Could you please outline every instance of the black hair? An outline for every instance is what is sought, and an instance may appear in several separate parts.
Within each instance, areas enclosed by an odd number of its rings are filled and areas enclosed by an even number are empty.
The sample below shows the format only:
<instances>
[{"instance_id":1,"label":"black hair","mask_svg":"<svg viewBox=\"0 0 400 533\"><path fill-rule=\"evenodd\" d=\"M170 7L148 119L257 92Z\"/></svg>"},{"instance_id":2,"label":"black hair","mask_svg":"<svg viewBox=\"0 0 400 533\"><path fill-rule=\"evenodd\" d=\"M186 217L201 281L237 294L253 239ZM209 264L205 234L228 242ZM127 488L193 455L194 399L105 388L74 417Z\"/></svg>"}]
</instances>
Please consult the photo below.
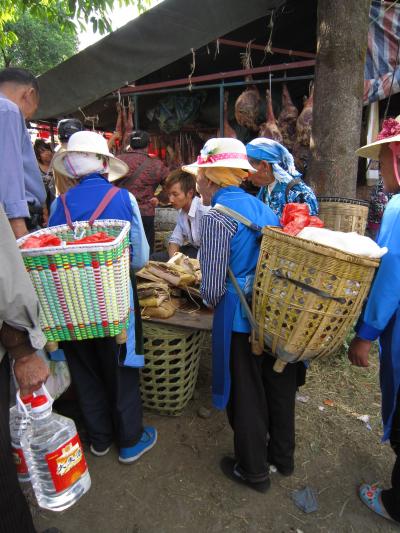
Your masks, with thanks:
<instances>
[{"instance_id":1,"label":"black hair","mask_svg":"<svg viewBox=\"0 0 400 533\"><path fill-rule=\"evenodd\" d=\"M38 138L35 141L34 146L33 146L36 157L39 162L42 162L40 153L43 149L46 150L53 151L51 145L47 142L42 139Z\"/></svg>"},{"instance_id":2,"label":"black hair","mask_svg":"<svg viewBox=\"0 0 400 533\"><path fill-rule=\"evenodd\" d=\"M142 149L147 147L149 143L149 134L145 131L140 130L136 130L134 131L133 131L130 137L130 145L132 149Z\"/></svg>"},{"instance_id":3,"label":"black hair","mask_svg":"<svg viewBox=\"0 0 400 533\"><path fill-rule=\"evenodd\" d=\"M196 181L195 177L191 174L184 171L180 169L176 169L168 175L165 181L165 187L167 191L175 184L179 183L182 190L187 195L190 191L196 192Z\"/></svg>"},{"instance_id":4,"label":"black hair","mask_svg":"<svg viewBox=\"0 0 400 533\"><path fill-rule=\"evenodd\" d=\"M37 79L33 74L28 71L24 69L16 68L12 67L8 67L0 70L0 85L7 83L15 83L19 85L28 85L32 86L35 90L38 95L39 93L39 85Z\"/></svg>"}]
</instances>

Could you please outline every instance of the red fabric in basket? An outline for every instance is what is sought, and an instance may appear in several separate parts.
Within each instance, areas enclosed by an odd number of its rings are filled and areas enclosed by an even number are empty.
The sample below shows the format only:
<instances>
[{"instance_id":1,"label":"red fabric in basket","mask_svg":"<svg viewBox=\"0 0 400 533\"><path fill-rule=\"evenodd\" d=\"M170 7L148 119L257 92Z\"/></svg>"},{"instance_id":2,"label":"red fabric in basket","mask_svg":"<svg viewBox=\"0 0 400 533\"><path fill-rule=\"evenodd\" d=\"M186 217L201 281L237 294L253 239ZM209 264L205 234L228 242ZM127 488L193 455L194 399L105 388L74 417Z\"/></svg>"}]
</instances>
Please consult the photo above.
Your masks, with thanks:
<instances>
[{"instance_id":1,"label":"red fabric in basket","mask_svg":"<svg viewBox=\"0 0 400 533\"><path fill-rule=\"evenodd\" d=\"M309 209L307 204L293 203L287 203L284 208L281 219L281 224L285 233L294 236L298 234L303 228L308 226L319 227L324 227L324 222L316 216L310 216Z\"/></svg>"},{"instance_id":2,"label":"red fabric in basket","mask_svg":"<svg viewBox=\"0 0 400 533\"><path fill-rule=\"evenodd\" d=\"M28 237L26 241L22 244L21 249L37 248L49 247L56 246L61 246L61 240L57 236L50 234L45 235L37 236L32 236Z\"/></svg>"},{"instance_id":3,"label":"red fabric in basket","mask_svg":"<svg viewBox=\"0 0 400 533\"><path fill-rule=\"evenodd\" d=\"M116 238L108 235L104 232L98 232L83 238L68 242L67 241L67 245L84 244L99 243L113 242Z\"/></svg>"}]
</instances>

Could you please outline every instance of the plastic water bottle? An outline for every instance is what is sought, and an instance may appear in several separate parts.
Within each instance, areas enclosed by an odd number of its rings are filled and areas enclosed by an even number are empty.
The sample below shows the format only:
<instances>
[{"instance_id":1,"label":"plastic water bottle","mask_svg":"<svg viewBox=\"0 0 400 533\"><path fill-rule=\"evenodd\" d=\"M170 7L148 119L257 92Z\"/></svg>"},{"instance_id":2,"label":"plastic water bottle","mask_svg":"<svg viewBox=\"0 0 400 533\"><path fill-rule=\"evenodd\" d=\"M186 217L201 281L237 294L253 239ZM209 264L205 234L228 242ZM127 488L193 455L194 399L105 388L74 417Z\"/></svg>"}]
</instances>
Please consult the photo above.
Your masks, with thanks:
<instances>
[{"instance_id":1,"label":"plastic water bottle","mask_svg":"<svg viewBox=\"0 0 400 533\"><path fill-rule=\"evenodd\" d=\"M27 462L32 484L39 506L45 509L60 511L67 509L80 499L89 489L91 485L91 481L81 444L74 422L70 419L52 412L52 399L43 385L46 395L40 394L31 401L31 410L29 414L31 421L31 425L22 438L22 444Z\"/></svg>"},{"instance_id":2,"label":"plastic water bottle","mask_svg":"<svg viewBox=\"0 0 400 533\"><path fill-rule=\"evenodd\" d=\"M21 398L21 400L25 406L27 411L22 408L19 402L10 409L10 430L12 450L13 457L17 472L19 482L24 483L29 481L30 479L28 467L22 447L22 438L30 426L31 420L28 414L30 410L30 403L34 397L32 394Z\"/></svg>"}]
</instances>

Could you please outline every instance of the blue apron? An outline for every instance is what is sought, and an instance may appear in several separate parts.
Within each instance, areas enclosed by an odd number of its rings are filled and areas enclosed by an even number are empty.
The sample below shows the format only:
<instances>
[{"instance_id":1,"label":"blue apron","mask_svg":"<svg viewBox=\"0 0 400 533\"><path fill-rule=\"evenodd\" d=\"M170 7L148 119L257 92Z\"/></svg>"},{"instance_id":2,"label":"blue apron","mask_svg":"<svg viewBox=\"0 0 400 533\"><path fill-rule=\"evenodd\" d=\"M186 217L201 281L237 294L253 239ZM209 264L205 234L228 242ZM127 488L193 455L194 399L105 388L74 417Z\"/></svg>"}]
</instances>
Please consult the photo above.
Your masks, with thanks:
<instances>
[{"instance_id":1,"label":"blue apron","mask_svg":"<svg viewBox=\"0 0 400 533\"><path fill-rule=\"evenodd\" d=\"M226 292L216 307L214 314L212 336L213 375L212 382L212 391L213 403L216 408L224 409L228 403L230 392L230 357L232 332L250 333L251 329L238 295L231 283L228 279L226 285ZM239 284L247 296L251 296L253 281L259 253L259 242L260 234L238 222L238 229L230 244L230 258L229 265ZM261 227L266 225L279 226L279 220L270 208L254 197L237 187L232 186L220 189L213 197L211 203L212 207L217 203L232 209Z\"/></svg>"},{"instance_id":2,"label":"blue apron","mask_svg":"<svg viewBox=\"0 0 400 533\"><path fill-rule=\"evenodd\" d=\"M104 197L114 186L108 182L106 178L99 174L95 173L82 178L77 185L68 191L65 196L66 202L71 215L72 221L82 221L89 220L91 216ZM133 217L133 212L128 191L124 189L120 189L97 219L115 219L129 221L132 225ZM130 285L130 309L129 324L127 332L126 354L122 363L123 366L140 367L144 366L144 354L136 354L135 316L134 313L134 302L132 285ZM67 222L63 204L59 196L56 201L55 209L49 220L49 226L61 225Z\"/></svg>"}]
</instances>

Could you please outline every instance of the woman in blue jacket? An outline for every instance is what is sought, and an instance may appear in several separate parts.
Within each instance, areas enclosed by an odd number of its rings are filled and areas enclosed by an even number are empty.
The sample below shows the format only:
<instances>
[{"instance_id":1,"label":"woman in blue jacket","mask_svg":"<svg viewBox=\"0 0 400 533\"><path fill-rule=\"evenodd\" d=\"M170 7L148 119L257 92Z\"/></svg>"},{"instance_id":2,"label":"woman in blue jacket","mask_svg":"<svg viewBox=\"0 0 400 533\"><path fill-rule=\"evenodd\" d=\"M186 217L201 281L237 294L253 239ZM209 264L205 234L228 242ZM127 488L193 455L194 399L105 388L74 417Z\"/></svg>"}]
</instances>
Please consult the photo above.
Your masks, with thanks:
<instances>
[{"instance_id":1,"label":"woman in blue jacket","mask_svg":"<svg viewBox=\"0 0 400 533\"><path fill-rule=\"evenodd\" d=\"M63 348L77 393L91 445L90 450L96 457L107 454L114 439L119 447L119 462L132 463L153 446L157 439L157 431L151 427L142 427L142 408L139 385L139 368L145 363L142 351L136 354L135 315L131 310L126 344L118 345L113 337L64 342ZM57 154L53 161L54 169L59 173L76 180L78 184L53 202L49 226L89 220L97 210L97 219L116 219L129 221L131 225L131 267L137 271L148 261L149 249L136 200L127 190L114 187L110 182L122 177L128 170L127 165L113 156L108 149L106 140L99 134L82 130L72 135L68 142L66 151ZM134 294L131 286L131 309L134 309Z\"/></svg>"}]
</instances>

